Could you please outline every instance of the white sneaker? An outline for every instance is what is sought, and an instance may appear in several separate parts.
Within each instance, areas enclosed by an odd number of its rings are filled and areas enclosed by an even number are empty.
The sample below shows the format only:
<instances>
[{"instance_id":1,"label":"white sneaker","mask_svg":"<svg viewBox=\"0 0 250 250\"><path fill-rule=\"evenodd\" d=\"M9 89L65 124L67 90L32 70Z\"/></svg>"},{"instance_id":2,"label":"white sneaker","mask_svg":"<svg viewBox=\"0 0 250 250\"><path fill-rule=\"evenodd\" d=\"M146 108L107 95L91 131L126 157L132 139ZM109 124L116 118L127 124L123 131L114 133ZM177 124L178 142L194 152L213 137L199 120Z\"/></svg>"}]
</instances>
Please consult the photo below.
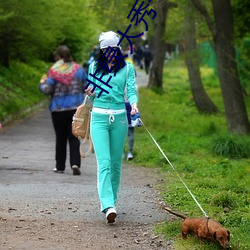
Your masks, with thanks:
<instances>
[{"instance_id":1,"label":"white sneaker","mask_svg":"<svg viewBox=\"0 0 250 250\"><path fill-rule=\"evenodd\" d=\"M111 207L112 208L108 208L106 212L106 216L108 223L114 223L115 221L116 215L117 217L117 213L116 209Z\"/></svg>"},{"instance_id":2,"label":"white sneaker","mask_svg":"<svg viewBox=\"0 0 250 250\"><path fill-rule=\"evenodd\" d=\"M133 154L130 152L128 152L127 156L127 160L132 160L133 158Z\"/></svg>"},{"instance_id":3,"label":"white sneaker","mask_svg":"<svg viewBox=\"0 0 250 250\"><path fill-rule=\"evenodd\" d=\"M55 168L52 170L56 173L64 173L64 171L62 170L57 170L57 168Z\"/></svg>"}]
</instances>

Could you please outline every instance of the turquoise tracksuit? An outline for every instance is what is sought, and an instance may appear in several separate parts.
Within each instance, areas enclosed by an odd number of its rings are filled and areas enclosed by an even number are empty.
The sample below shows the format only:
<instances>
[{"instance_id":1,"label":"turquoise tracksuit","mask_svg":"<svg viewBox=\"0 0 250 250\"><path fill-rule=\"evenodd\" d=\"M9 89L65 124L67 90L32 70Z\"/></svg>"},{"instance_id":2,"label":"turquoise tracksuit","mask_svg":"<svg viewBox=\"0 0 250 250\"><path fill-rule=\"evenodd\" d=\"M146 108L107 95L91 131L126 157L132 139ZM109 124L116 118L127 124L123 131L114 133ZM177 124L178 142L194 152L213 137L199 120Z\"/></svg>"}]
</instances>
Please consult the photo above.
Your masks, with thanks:
<instances>
[{"instance_id":1,"label":"turquoise tracksuit","mask_svg":"<svg viewBox=\"0 0 250 250\"><path fill-rule=\"evenodd\" d=\"M126 66L118 71L115 76L111 73L103 76L101 79L104 83L102 83L90 76L95 70L94 64L91 64L89 68L88 80L107 90L109 93L103 92L99 98L97 97L100 91L99 87L95 89L96 96L93 100L93 110L91 116L90 132L94 147L97 163L98 170L97 177L97 184L98 192L101 204L101 211L105 211L106 208L115 207L121 176L121 168L123 151L128 129L128 124L124 100L124 92L126 87L127 96L130 104L137 103L137 97L135 81L135 74L133 65L126 62ZM112 89L104 85L112 75L112 79L108 82ZM101 74L99 71L96 77L101 78ZM98 111L94 111L97 107Z\"/></svg>"}]
</instances>

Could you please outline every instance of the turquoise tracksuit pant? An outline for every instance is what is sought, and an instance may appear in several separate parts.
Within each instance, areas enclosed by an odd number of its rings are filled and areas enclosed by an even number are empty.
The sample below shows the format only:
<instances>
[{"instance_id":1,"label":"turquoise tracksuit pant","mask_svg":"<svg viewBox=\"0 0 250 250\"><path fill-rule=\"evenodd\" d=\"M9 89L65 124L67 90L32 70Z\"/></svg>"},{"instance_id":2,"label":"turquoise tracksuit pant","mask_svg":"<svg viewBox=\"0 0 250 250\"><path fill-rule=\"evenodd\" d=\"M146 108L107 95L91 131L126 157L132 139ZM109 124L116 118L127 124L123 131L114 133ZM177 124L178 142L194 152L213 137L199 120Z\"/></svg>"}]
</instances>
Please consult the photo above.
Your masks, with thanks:
<instances>
[{"instance_id":1,"label":"turquoise tracksuit pant","mask_svg":"<svg viewBox=\"0 0 250 250\"><path fill-rule=\"evenodd\" d=\"M122 157L127 134L128 128L128 123L126 114L125 110L124 113L113 114L113 116L109 114L104 114L92 112L91 115L91 124L90 129L91 137L93 142L95 153L97 161L97 187L100 200L101 204L101 211L103 211L107 208L111 207L115 207L117 199L121 176Z\"/></svg>"}]
</instances>

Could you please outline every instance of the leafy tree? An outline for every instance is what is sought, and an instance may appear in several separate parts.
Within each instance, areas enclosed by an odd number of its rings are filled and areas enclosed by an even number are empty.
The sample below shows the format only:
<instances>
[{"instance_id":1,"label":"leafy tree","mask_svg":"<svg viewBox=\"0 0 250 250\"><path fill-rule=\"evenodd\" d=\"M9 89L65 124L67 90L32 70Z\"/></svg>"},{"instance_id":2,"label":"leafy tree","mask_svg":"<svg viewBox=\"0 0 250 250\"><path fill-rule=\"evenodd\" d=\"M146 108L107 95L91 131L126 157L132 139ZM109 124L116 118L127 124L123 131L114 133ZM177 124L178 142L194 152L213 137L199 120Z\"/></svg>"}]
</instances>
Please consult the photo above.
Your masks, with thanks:
<instances>
[{"instance_id":1,"label":"leafy tree","mask_svg":"<svg viewBox=\"0 0 250 250\"><path fill-rule=\"evenodd\" d=\"M100 33L104 31L113 30L111 31L117 32L118 30L124 33L130 24L132 25L128 32L128 36L135 36L141 33L145 30L145 26L143 22L137 23L136 25L136 18L131 22L131 20L135 12L132 12L130 16L128 15L136 2L135 0L130 0L126 1L120 0L94 0L90 6L95 9L96 14L99 25L100 24L99 29ZM131 38L132 44L138 44L141 42L141 38ZM129 42L124 38L121 44L124 49L128 47ZM145 18L150 30L150 18L147 18L147 14ZM139 1L135 8L139 8L141 2ZM147 3L143 4L146 5Z\"/></svg>"},{"instance_id":2,"label":"leafy tree","mask_svg":"<svg viewBox=\"0 0 250 250\"><path fill-rule=\"evenodd\" d=\"M129 20L127 19L127 15L128 15L131 8L132 8L133 4L134 1L128 0L129 1L115 0L94 0L89 6L94 9L94 12L96 12L96 16L99 24L99 31L100 33L104 31L113 30L111 31L117 32L117 29L122 30L126 29L129 24Z\"/></svg>"},{"instance_id":3,"label":"leafy tree","mask_svg":"<svg viewBox=\"0 0 250 250\"><path fill-rule=\"evenodd\" d=\"M234 18L235 30L235 34L236 38L243 38L249 36L250 36L250 14L248 10L250 9L250 1L248 0L232 0L232 7Z\"/></svg>"},{"instance_id":4,"label":"leafy tree","mask_svg":"<svg viewBox=\"0 0 250 250\"><path fill-rule=\"evenodd\" d=\"M169 11L167 21L167 27L164 38L167 43L180 44L182 52L183 50L185 54L185 61L187 66L189 78L190 86L194 101L197 108L200 113L214 113L218 112L218 109L208 96L202 83L200 72L200 56L198 47L196 41L199 40L207 39L207 31L206 27L202 26L202 22L200 20L200 15L195 10L190 2L185 0L179 0L175 2L178 4L177 8L173 8Z\"/></svg>"},{"instance_id":5,"label":"leafy tree","mask_svg":"<svg viewBox=\"0 0 250 250\"><path fill-rule=\"evenodd\" d=\"M250 75L250 20L250 13L247 11L250 7L250 1L246 0L233 0L232 3L233 12L234 18L234 25L236 40L237 52L238 52L237 56L238 66L240 76L241 84L244 88L245 94L250 95L250 81L249 83Z\"/></svg>"},{"instance_id":6,"label":"leafy tree","mask_svg":"<svg viewBox=\"0 0 250 250\"><path fill-rule=\"evenodd\" d=\"M89 47L95 35L95 30L91 27L95 26L95 20L90 17L87 8L88 1L82 0L70 2L66 2L62 0L53 1L45 0L38 0L35 2L36 8L34 8L34 1L30 0L23 1L11 0L2 0L0 3L0 9L3 15L0 21L0 63L8 68L10 59L17 59L26 62L36 59L48 60L54 49L60 44L65 43L73 51L73 56L80 60L83 55L83 51Z\"/></svg>"},{"instance_id":7,"label":"leafy tree","mask_svg":"<svg viewBox=\"0 0 250 250\"><path fill-rule=\"evenodd\" d=\"M154 54L152 66L150 73L148 87L153 88L151 87L156 87L160 89L162 89L163 83L162 79L164 62L165 61L166 45L164 38L165 33L166 29L166 25L167 15L170 8L177 7L176 3L170 2L167 0L157 0L156 4L156 8L157 16L156 15L154 26L155 24L154 31L155 31L153 43L153 48Z\"/></svg>"},{"instance_id":8,"label":"leafy tree","mask_svg":"<svg viewBox=\"0 0 250 250\"><path fill-rule=\"evenodd\" d=\"M168 13L166 23L166 28L164 38L167 44L177 44L183 39L184 25L184 18L185 20L184 14L183 7L186 0L176 0L177 7L175 8L171 8L171 9Z\"/></svg>"},{"instance_id":9,"label":"leafy tree","mask_svg":"<svg viewBox=\"0 0 250 250\"><path fill-rule=\"evenodd\" d=\"M197 49L196 38L196 26L195 22L196 20L194 12L194 7L188 2L185 6L185 19L184 36L185 44L184 48L186 57L186 62L188 70L189 79L192 95L197 108L201 113L207 113L209 114L218 112L218 108L216 106L211 100L207 94L202 83L200 71L200 57L199 53Z\"/></svg>"},{"instance_id":10,"label":"leafy tree","mask_svg":"<svg viewBox=\"0 0 250 250\"><path fill-rule=\"evenodd\" d=\"M0 4L3 13L13 13L9 17L3 21L0 21L0 50L3 54L3 57L1 57L1 61L4 66L8 67L10 59L14 58L19 59L23 61L27 61L35 55L37 55L37 49L43 50L46 44L49 49L53 41L53 37L48 33L48 29L43 28L49 25L46 25L47 19L44 18L44 13L46 13L44 9L44 5L38 0L35 7L37 7L34 12L34 2L28 0L24 2L20 1L10 0L3 0Z\"/></svg>"},{"instance_id":11,"label":"leafy tree","mask_svg":"<svg viewBox=\"0 0 250 250\"><path fill-rule=\"evenodd\" d=\"M57 15L59 20L59 15L64 16L64 20L61 24L61 35L58 39L58 43L68 45L73 55L74 59L79 61L88 56L91 49L96 42L96 38L98 33L96 29L97 25L95 18L97 17L91 8L89 8L89 1L82 0L78 1L68 2L62 0L64 7L59 2L62 13Z\"/></svg>"},{"instance_id":12,"label":"leafy tree","mask_svg":"<svg viewBox=\"0 0 250 250\"><path fill-rule=\"evenodd\" d=\"M194 5L204 17L212 35L214 44L218 68L218 72L221 86L224 105L228 128L229 131L239 134L250 134L250 125L244 100L243 92L240 83L236 61L236 58L233 27L233 15L230 0L211 0L213 9L214 17L211 16L203 3L199 0L191 0Z\"/></svg>"}]
</instances>

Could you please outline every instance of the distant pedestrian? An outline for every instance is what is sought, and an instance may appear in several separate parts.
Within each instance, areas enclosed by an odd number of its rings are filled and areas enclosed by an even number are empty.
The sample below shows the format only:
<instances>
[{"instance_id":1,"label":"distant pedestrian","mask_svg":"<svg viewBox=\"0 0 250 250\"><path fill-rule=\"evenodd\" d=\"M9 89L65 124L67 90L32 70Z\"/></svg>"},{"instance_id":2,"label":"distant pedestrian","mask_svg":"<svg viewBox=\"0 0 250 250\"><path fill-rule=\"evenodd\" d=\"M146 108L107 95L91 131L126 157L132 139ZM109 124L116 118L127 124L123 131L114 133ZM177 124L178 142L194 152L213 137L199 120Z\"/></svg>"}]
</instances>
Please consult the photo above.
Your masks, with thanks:
<instances>
[{"instance_id":1,"label":"distant pedestrian","mask_svg":"<svg viewBox=\"0 0 250 250\"><path fill-rule=\"evenodd\" d=\"M126 159L128 160L132 160L134 158L133 154L134 142L134 129L135 129L131 124L131 106L127 98L126 93L125 95L125 102L127 114L128 126L128 132L127 136L128 146L128 150ZM126 60L126 62L128 62L132 64L134 67L134 63L133 60L129 57L127 57ZM127 53L123 53L124 56ZM136 69L135 71L135 77L136 75ZM137 89L137 84L136 86L136 91ZM138 90L137 92L137 97L138 95Z\"/></svg>"},{"instance_id":2,"label":"distant pedestrian","mask_svg":"<svg viewBox=\"0 0 250 250\"><path fill-rule=\"evenodd\" d=\"M56 165L53 172L60 173L64 173L66 166L67 145L67 141L69 141L70 161L70 165L73 171L73 175L81 175L80 171L81 159L79 151L80 141L72 133L71 127L72 123L72 118L77 108L84 101L84 90L86 79L86 73L80 65L73 61L70 51L67 46L60 46L56 49L54 57L56 61L49 71L48 76L44 76L41 80L39 87L40 91L45 94L51 96L50 104L49 107L56 136L56 150L55 155Z\"/></svg>"},{"instance_id":3,"label":"distant pedestrian","mask_svg":"<svg viewBox=\"0 0 250 250\"><path fill-rule=\"evenodd\" d=\"M91 53L90 54L89 59L92 60L90 63L90 64L95 60L97 60L99 55L99 46L94 46L92 49Z\"/></svg>"},{"instance_id":4,"label":"distant pedestrian","mask_svg":"<svg viewBox=\"0 0 250 250\"><path fill-rule=\"evenodd\" d=\"M91 52L90 53L89 58L87 62L87 69L91 63L98 59L99 53L99 51L98 46L94 46Z\"/></svg>"},{"instance_id":5,"label":"distant pedestrian","mask_svg":"<svg viewBox=\"0 0 250 250\"><path fill-rule=\"evenodd\" d=\"M140 44L136 47L137 60L137 64L141 70L142 68L143 70L143 62L142 62L144 50L143 46Z\"/></svg>"},{"instance_id":6,"label":"distant pedestrian","mask_svg":"<svg viewBox=\"0 0 250 250\"><path fill-rule=\"evenodd\" d=\"M128 132L127 136L128 142L128 151L126 159L128 160L132 160L134 156L133 157L134 140L134 127L132 127L131 122L131 106L127 100L125 103L126 107L128 123Z\"/></svg>"},{"instance_id":7,"label":"distant pedestrian","mask_svg":"<svg viewBox=\"0 0 250 250\"><path fill-rule=\"evenodd\" d=\"M145 48L143 53L144 61L145 71L147 75L149 72L150 67L151 63L151 62L153 58L152 52L148 45L145 45Z\"/></svg>"}]
</instances>

